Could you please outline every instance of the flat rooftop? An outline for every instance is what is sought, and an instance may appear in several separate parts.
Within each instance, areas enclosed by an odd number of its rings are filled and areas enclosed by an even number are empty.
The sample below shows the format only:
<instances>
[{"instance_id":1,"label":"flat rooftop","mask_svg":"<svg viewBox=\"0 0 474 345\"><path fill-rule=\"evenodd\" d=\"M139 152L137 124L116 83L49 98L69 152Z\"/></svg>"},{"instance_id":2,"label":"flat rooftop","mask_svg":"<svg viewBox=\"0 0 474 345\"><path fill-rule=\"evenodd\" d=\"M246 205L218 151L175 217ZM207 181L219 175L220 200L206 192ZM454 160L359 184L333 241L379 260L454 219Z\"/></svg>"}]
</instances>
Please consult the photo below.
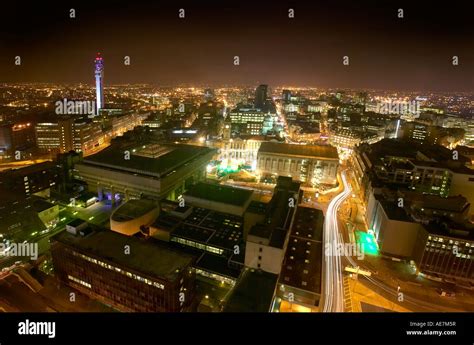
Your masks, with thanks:
<instances>
[{"instance_id":1,"label":"flat rooftop","mask_svg":"<svg viewBox=\"0 0 474 345\"><path fill-rule=\"evenodd\" d=\"M199 259L196 264L195 267L203 270L228 277L233 279L237 279L240 276L241 270L237 269L230 268L228 264L228 258L220 256L209 253L204 253Z\"/></svg>"},{"instance_id":2,"label":"flat rooftop","mask_svg":"<svg viewBox=\"0 0 474 345\"><path fill-rule=\"evenodd\" d=\"M376 197L376 198L380 203L382 206L384 211L388 217L389 219L394 220L408 222L413 222L413 220L409 217L404 209L397 206L397 203L389 201L385 199L384 199L382 195L381 197Z\"/></svg>"},{"instance_id":3,"label":"flat rooftop","mask_svg":"<svg viewBox=\"0 0 474 345\"><path fill-rule=\"evenodd\" d=\"M278 277L278 275L273 274L262 271L258 271L250 269L246 269L241 278L233 290L224 308L224 312L269 312Z\"/></svg>"},{"instance_id":4,"label":"flat rooftop","mask_svg":"<svg viewBox=\"0 0 474 345\"><path fill-rule=\"evenodd\" d=\"M108 230L98 230L84 237L80 236L76 236L65 231L53 236L54 240L74 248L78 251L87 254L112 262L122 267L126 267L150 276L172 281L178 278L180 271L193 264L193 256L168 249L150 242L127 236ZM125 254L124 249L125 245L130 245L130 254Z\"/></svg>"},{"instance_id":5,"label":"flat rooftop","mask_svg":"<svg viewBox=\"0 0 474 345\"><path fill-rule=\"evenodd\" d=\"M237 188L229 186L200 182L193 186L190 190L185 193L185 197L189 196L210 201L222 203L237 206L244 206L252 197L254 191L241 188Z\"/></svg>"},{"instance_id":6,"label":"flat rooftop","mask_svg":"<svg viewBox=\"0 0 474 345\"><path fill-rule=\"evenodd\" d=\"M112 216L112 220L122 222L132 220L144 215L156 208L159 208L155 201L150 200L146 199L131 199L119 207L113 212Z\"/></svg>"},{"instance_id":7,"label":"flat rooftop","mask_svg":"<svg viewBox=\"0 0 474 345\"><path fill-rule=\"evenodd\" d=\"M225 249L233 250L234 246L240 243L243 237L243 221L242 217L217 212L200 208L194 208L192 213L185 219L180 222L172 231L171 236L183 238Z\"/></svg>"},{"instance_id":8,"label":"flat rooftop","mask_svg":"<svg viewBox=\"0 0 474 345\"><path fill-rule=\"evenodd\" d=\"M250 212L255 214L259 214L263 215L266 214L267 208L267 203L262 202L253 200L249 205L246 211L246 212Z\"/></svg>"},{"instance_id":9,"label":"flat rooftop","mask_svg":"<svg viewBox=\"0 0 474 345\"><path fill-rule=\"evenodd\" d=\"M410 160L415 166L419 166L423 167L428 168L447 169L460 174L474 175L474 170L470 169L467 167L461 164L454 164L453 162L445 161L436 162L428 161L414 160Z\"/></svg>"},{"instance_id":10,"label":"flat rooftop","mask_svg":"<svg viewBox=\"0 0 474 345\"><path fill-rule=\"evenodd\" d=\"M263 142L259 149L259 153L269 153L290 156L298 156L315 158L332 159L338 160L339 158L336 148L332 146L326 145L304 145L290 144L270 142Z\"/></svg>"},{"instance_id":11,"label":"flat rooftop","mask_svg":"<svg viewBox=\"0 0 474 345\"><path fill-rule=\"evenodd\" d=\"M423 226L428 232L431 235L437 235L454 238L472 241L474 240L474 227L471 223L460 224L452 222L446 222L442 224L432 222Z\"/></svg>"},{"instance_id":12,"label":"flat rooftop","mask_svg":"<svg viewBox=\"0 0 474 345\"><path fill-rule=\"evenodd\" d=\"M52 170L54 170L56 166L54 162L49 161L45 161L47 162L44 162L33 164L19 168L14 168L6 170L0 173L0 176L16 175L17 176L25 176L30 174L39 173L43 171Z\"/></svg>"},{"instance_id":13,"label":"flat rooftop","mask_svg":"<svg viewBox=\"0 0 474 345\"><path fill-rule=\"evenodd\" d=\"M317 294L321 294L322 259L322 252L323 248L322 243L322 238L324 219L323 212L317 209L304 207L298 207L296 212L295 219L291 232L284 261L282 267L279 283Z\"/></svg>"},{"instance_id":14,"label":"flat rooftop","mask_svg":"<svg viewBox=\"0 0 474 345\"><path fill-rule=\"evenodd\" d=\"M41 212L49 209L55 206L55 204L51 203L48 201L43 199L37 198L33 200L32 205L33 209L37 212Z\"/></svg>"},{"instance_id":15,"label":"flat rooftop","mask_svg":"<svg viewBox=\"0 0 474 345\"><path fill-rule=\"evenodd\" d=\"M84 159L82 164L97 166L119 171L125 171L138 174L161 178L172 172L176 169L189 163L194 160L212 153L214 149L200 146L173 144L160 145L156 144L150 144L151 150L147 145L128 147L120 147L116 145L111 146L93 155L89 156ZM130 160L124 159L126 150L130 152Z\"/></svg>"},{"instance_id":16,"label":"flat rooftop","mask_svg":"<svg viewBox=\"0 0 474 345\"><path fill-rule=\"evenodd\" d=\"M271 200L266 207L266 213L264 221L255 225L250 229L249 234L259 237L269 239L269 245L276 248L283 248L286 237L289 230L294 209L293 207L289 207L288 202L289 197L294 195L299 189L299 183L293 183L292 178L280 176L277 181L277 186L276 186Z\"/></svg>"},{"instance_id":17,"label":"flat rooftop","mask_svg":"<svg viewBox=\"0 0 474 345\"><path fill-rule=\"evenodd\" d=\"M81 219L77 218L73 220L66 225L68 225L72 227L76 227L81 225L82 224L87 222Z\"/></svg>"},{"instance_id":18,"label":"flat rooftop","mask_svg":"<svg viewBox=\"0 0 474 345\"><path fill-rule=\"evenodd\" d=\"M416 193L416 192L407 191L403 193L407 198L411 202L416 204L421 205L425 208L458 212L462 212L471 205L465 197L460 195L447 197L445 198L437 195L425 194Z\"/></svg>"}]
</instances>

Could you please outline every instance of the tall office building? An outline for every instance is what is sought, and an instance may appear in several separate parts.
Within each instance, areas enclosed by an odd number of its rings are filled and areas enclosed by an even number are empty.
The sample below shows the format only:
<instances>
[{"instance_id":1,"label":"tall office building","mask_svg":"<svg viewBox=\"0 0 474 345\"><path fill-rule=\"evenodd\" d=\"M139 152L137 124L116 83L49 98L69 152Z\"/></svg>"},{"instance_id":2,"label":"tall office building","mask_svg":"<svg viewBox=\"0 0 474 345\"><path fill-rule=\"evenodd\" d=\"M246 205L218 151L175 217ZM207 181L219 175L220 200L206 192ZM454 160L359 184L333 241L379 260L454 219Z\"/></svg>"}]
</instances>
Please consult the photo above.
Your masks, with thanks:
<instances>
[{"instance_id":1,"label":"tall office building","mask_svg":"<svg viewBox=\"0 0 474 345\"><path fill-rule=\"evenodd\" d=\"M265 105L267 97L268 91L268 85L259 85L256 90L255 97L255 101L254 103L256 108L258 108L262 109Z\"/></svg>"},{"instance_id":2,"label":"tall office building","mask_svg":"<svg viewBox=\"0 0 474 345\"><path fill-rule=\"evenodd\" d=\"M103 108L104 104L103 83L103 76L104 74L103 69L104 71L103 59L100 55L100 53L98 53L96 58L95 61L95 70L96 92L96 106L97 104L96 111L98 115L100 109Z\"/></svg>"},{"instance_id":3,"label":"tall office building","mask_svg":"<svg viewBox=\"0 0 474 345\"><path fill-rule=\"evenodd\" d=\"M70 117L66 117L64 118L59 118L54 121L38 122L35 127L36 142L39 150L43 152L52 152L63 153L74 149L73 144L73 139L74 135L73 131L74 119Z\"/></svg>"}]
</instances>

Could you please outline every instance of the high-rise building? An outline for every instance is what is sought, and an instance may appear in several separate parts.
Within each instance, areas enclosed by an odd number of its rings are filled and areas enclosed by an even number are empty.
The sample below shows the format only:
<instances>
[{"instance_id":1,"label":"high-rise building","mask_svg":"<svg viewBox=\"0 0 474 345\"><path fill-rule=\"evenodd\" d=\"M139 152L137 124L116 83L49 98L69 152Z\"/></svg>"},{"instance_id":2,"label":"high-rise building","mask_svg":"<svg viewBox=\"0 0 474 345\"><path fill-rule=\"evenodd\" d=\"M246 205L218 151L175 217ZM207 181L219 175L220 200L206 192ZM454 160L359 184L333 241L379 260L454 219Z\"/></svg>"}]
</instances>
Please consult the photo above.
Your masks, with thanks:
<instances>
[{"instance_id":1,"label":"high-rise building","mask_svg":"<svg viewBox=\"0 0 474 345\"><path fill-rule=\"evenodd\" d=\"M100 55L100 53L98 53L96 58L95 61L95 71L96 93L96 113L99 113L99 110L103 108L104 106L103 81L104 71L103 59Z\"/></svg>"},{"instance_id":2,"label":"high-rise building","mask_svg":"<svg viewBox=\"0 0 474 345\"><path fill-rule=\"evenodd\" d=\"M43 152L49 152L64 153L73 150L86 152L91 151L96 147L103 143L104 136L99 124L93 122L89 119L77 119L69 118L62 118L49 122L41 122L36 124L35 128L37 147Z\"/></svg>"},{"instance_id":3,"label":"high-rise building","mask_svg":"<svg viewBox=\"0 0 474 345\"><path fill-rule=\"evenodd\" d=\"M53 152L64 153L73 150L73 119L69 117L67 118L59 118L55 121L47 122L40 122L36 124L35 128L37 147L44 152Z\"/></svg>"},{"instance_id":4,"label":"high-rise building","mask_svg":"<svg viewBox=\"0 0 474 345\"><path fill-rule=\"evenodd\" d=\"M254 103L256 108L258 108L262 109L265 105L268 94L268 85L259 85L256 90L255 97L255 101Z\"/></svg>"},{"instance_id":5,"label":"high-rise building","mask_svg":"<svg viewBox=\"0 0 474 345\"><path fill-rule=\"evenodd\" d=\"M73 137L73 147L75 151L80 152L82 151L87 153L93 150L97 147L104 142L104 136L101 128L99 123L92 122L90 119L78 119L74 122Z\"/></svg>"},{"instance_id":6,"label":"high-rise building","mask_svg":"<svg viewBox=\"0 0 474 345\"><path fill-rule=\"evenodd\" d=\"M258 135L262 134L263 125L265 120L266 113L258 109L253 108L250 106L240 105L230 111L229 115L231 123L231 130L240 134L254 135Z\"/></svg>"}]
</instances>

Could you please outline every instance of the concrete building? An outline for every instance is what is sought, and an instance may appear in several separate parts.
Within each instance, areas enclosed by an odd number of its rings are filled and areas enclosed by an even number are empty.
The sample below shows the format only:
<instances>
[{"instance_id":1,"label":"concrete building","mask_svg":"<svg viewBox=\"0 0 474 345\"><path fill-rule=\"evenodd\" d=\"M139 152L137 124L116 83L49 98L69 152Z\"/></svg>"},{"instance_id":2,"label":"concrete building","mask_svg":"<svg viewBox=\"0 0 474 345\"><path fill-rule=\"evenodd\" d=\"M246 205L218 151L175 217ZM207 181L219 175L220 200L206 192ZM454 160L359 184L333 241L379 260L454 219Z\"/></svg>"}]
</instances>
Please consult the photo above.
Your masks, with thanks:
<instances>
[{"instance_id":1,"label":"concrete building","mask_svg":"<svg viewBox=\"0 0 474 345\"><path fill-rule=\"evenodd\" d=\"M48 122L38 122L35 127L36 141L38 149L44 152L51 152L62 153L70 151L74 149L74 142L73 137L74 133L73 126L74 120L70 117L63 118L59 118L54 121Z\"/></svg>"},{"instance_id":2,"label":"concrete building","mask_svg":"<svg viewBox=\"0 0 474 345\"><path fill-rule=\"evenodd\" d=\"M258 152L257 167L257 172L262 176L289 176L303 183L311 185L323 184L328 185L335 185L337 182L337 170L339 163L339 158L336 148L331 146L311 145L303 145L285 144L269 142L262 143Z\"/></svg>"},{"instance_id":3,"label":"concrete building","mask_svg":"<svg viewBox=\"0 0 474 345\"><path fill-rule=\"evenodd\" d=\"M350 149L355 147L362 143L372 144L377 142L384 138L384 134L380 135L376 133L369 133L360 131L348 130L339 130L330 135L330 141L331 145L339 148L343 148Z\"/></svg>"},{"instance_id":4,"label":"concrete building","mask_svg":"<svg viewBox=\"0 0 474 345\"><path fill-rule=\"evenodd\" d=\"M215 154L215 150L205 147L187 145L163 144L149 144L147 145L126 145L122 146L114 145L96 154L87 157L80 163L75 165L75 174L77 178L86 182L90 191L97 192L99 199L107 198L114 202L119 199L140 198L144 196L157 200L168 198L175 201L188 187L205 178L206 166Z\"/></svg>"},{"instance_id":5,"label":"concrete building","mask_svg":"<svg viewBox=\"0 0 474 345\"><path fill-rule=\"evenodd\" d=\"M291 229L290 236L277 287L276 295L282 305L279 310L291 310L303 307L308 311L317 311L321 295L322 277L323 245L322 246L324 217L321 210L298 206L293 225Z\"/></svg>"},{"instance_id":6,"label":"concrete building","mask_svg":"<svg viewBox=\"0 0 474 345\"><path fill-rule=\"evenodd\" d=\"M257 160L257 156L261 143L266 140L264 136L258 135L253 136L240 136L227 140L225 140L219 143L220 150L219 151L219 160L234 161L241 163L247 164L251 164Z\"/></svg>"},{"instance_id":7,"label":"concrete building","mask_svg":"<svg viewBox=\"0 0 474 345\"><path fill-rule=\"evenodd\" d=\"M0 125L0 160L4 159L8 160L17 159L15 151L19 151L21 160L29 158L28 152L36 145L34 126L30 123L18 123L16 124L6 124Z\"/></svg>"},{"instance_id":8,"label":"concrete building","mask_svg":"<svg viewBox=\"0 0 474 345\"><path fill-rule=\"evenodd\" d=\"M131 236L138 233L143 229L152 224L157 218L159 214L159 207L156 201L144 199L131 199L115 209L110 218L110 228L112 230L125 235Z\"/></svg>"},{"instance_id":9,"label":"concrete building","mask_svg":"<svg viewBox=\"0 0 474 345\"><path fill-rule=\"evenodd\" d=\"M424 230L417 243L418 255L415 256L415 262L419 271L426 276L432 279L470 285L474 284L474 259L473 255L474 239L474 228L452 223L431 223L428 225L424 226Z\"/></svg>"},{"instance_id":10,"label":"concrete building","mask_svg":"<svg viewBox=\"0 0 474 345\"><path fill-rule=\"evenodd\" d=\"M244 262L245 247L243 227L244 219L240 216L199 207L188 202L183 207L179 202L163 201L161 214L158 218L149 228L149 233L152 238L168 244L180 250L195 255L197 259L194 265L198 278L211 279L224 284L234 285L240 275ZM228 192L222 193L228 196Z\"/></svg>"},{"instance_id":11,"label":"concrete building","mask_svg":"<svg viewBox=\"0 0 474 345\"><path fill-rule=\"evenodd\" d=\"M414 253L415 245L420 232L422 229L422 225L411 219L407 214L404 209L397 206L397 200L386 200L379 196L375 197L371 195L367 209L366 220L369 227L374 233L380 252L386 255L401 258L411 258Z\"/></svg>"},{"instance_id":12,"label":"concrete building","mask_svg":"<svg viewBox=\"0 0 474 345\"><path fill-rule=\"evenodd\" d=\"M0 173L0 188L8 191L20 197L27 197L35 194L47 197L49 197L51 187L55 186L59 177L59 172L54 162L43 162L16 169L8 170Z\"/></svg>"},{"instance_id":13,"label":"concrete building","mask_svg":"<svg viewBox=\"0 0 474 345\"><path fill-rule=\"evenodd\" d=\"M266 207L265 214L263 217L259 217L246 218L246 220L253 220L258 223L252 224L246 224L250 229L246 238L245 259L245 266L275 274L279 274L281 271L291 226L294 216L300 188L300 184L287 177L279 176L272 199ZM263 218L263 222L258 220Z\"/></svg>"},{"instance_id":14,"label":"concrete building","mask_svg":"<svg viewBox=\"0 0 474 345\"><path fill-rule=\"evenodd\" d=\"M37 146L40 151L45 152L64 153L73 150L87 153L103 143L106 139L99 123L92 122L92 120L83 118L76 119L69 117L49 122L40 122L35 126L36 140Z\"/></svg>"},{"instance_id":15,"label":"concrete building","mask_svg":"<svg viewBox=\"0 0 474 345\"><path fill-rule=\"evenodd\" d=\"M230 111L229 116L231 123L231 127L232 131L240 134L251 135L261 135L267 113L258 108L255 108L251 106L240 106Z\"/></svg>"},{"instance_id":16,"label":"concrete building","mask_svg":"<svg viewBox=\"0 0 474 345\"><path fill-rule=\"evenodd\" d=\"M76 152L83 152L86 154L92 151L99 146L104 143L105 137L103 132L99 123L96 123L89 120L78 120L74 122L73 147Z\"/></svg>"},{"instance_id":17,"label":"concrete building","mask_svg":"<svg viewBox=\"0 0 474 345\"><path fill-rule=\"evenodd\" d=\"M184 199L186 204L190 204L195 206L212 210L219 212L231 214L239 216L243 216L251 201L253 193L254 191L240 188L235 188L228 186L200 182L195 185L184 194Z\"/></svg>"},{"instance_id":18,"label":"concrete building","mask_svg":"<svg viewBox=\"0 0 474 345\"><path fill-rule=\"evenodd\" d=\"M470 163L470 159L460 155L457 160L453 160L453 152L445 148L435 145L431 146L395 140L384 140L373 145L360 146L356 151L352 163L356 177L356 181L359 185L366 202L367 202L368 191L389 185L395 188L427 194L438 195L443 197L463 195L470 203L474 203L474 171L464 165Z\"/></svg>"},{"instance_id":19,"label":"concrete building","mask_svg":"<svg viewBox=\"0 0 474 345\"><path fill-rule=\"evenodd\" d=\"M62 282L90 297L112 306L118 310L130 312L177 312L190 310L195 304L195 272L192 266L194 258L186 254L176 252L153 243L106 230L97 230L90 228L80 230L77 235L64 231L56 235L52 239L51 253L56 277ZM124 248L129 248L128 254L124 253ZM180 294L184 294L185 298L180 298Z\"/></svg>"}]
</instances>

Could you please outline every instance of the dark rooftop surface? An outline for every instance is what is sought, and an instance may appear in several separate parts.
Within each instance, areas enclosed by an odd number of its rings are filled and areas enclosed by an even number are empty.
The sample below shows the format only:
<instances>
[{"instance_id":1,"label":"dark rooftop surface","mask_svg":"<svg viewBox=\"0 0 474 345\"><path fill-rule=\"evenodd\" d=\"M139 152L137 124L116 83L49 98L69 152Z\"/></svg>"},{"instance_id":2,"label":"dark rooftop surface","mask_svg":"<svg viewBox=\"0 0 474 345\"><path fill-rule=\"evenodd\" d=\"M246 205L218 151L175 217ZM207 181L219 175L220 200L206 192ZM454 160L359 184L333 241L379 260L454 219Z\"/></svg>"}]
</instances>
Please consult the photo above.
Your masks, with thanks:
<instances>
[{"instance_id":1,"label":"dark rooftop surface","mask_svg":"<svg viewBox=\"0 0 474 345\"><path fill-rule=\"evenodd\" d=\"M257 201L251 201L247 209L247 212L249 212L257 214L264 214L266 213L267 207L268 204L263 202Z\"/></svg>"},{"instance_id":2,"label":"dark rooftop surface","mask_svg":"<svg viewBox=\"0 0 474 345\"><path fill-rule=\"evenodd\" d=\"M131 199L119 207L113 212L112 217L113 220L122 222L134 219L146 214L158 206L155 201L150 200L146 199Z\"/></svg>"},{"instance_id":3,"label":"dark rooftop surface","mask_svg":"<svg viewBox=\"0 0 474 345\"><path fill-rule=\"evenodd\" d=\"M474 174L474 170L467 168L464 164L470 160L460 155L456 161L452 160L453 155L452 151L440 145L428 145L410 141L390 139L384 139L371 145L366 144L359 147L357 151L365 154L364 160L369 160L374 165L382 165L386 157L399 157L407 159L420 166L430 167L447 168L459 173L468 174ZM399 164L393 167L409 168L407 165ZM428 162L426 158L433 160Z\"/></svg>"},{"instance_id":4,"label":"dark rooftop surface","mask_svg":"<svg viewBox=\"0 0 474 345\"><path fill-rule=\"evenodd\" d=\"M327 145L303 145L289 144L269 142L263 142L260 147L259 152L266 153L271 153L285 155L302 156L318 158L335 159L339 159L337 151L335 147Z\"/></svg>"},{"instance_id":5,"label":"dark rooftop surface","mask_svg":"<svg viewBox=\"0 0 474 345\"><path fill-rule=\"evenodd\" d=\"M399 207L395 201L389 201L377 196L377 199L381 204L383 208L389 219L400 221L409 222L413 222L404 209Z\"/></svg>"},{"instance_id":6,"label":"dark rooftop surface","mask_svg":"<svg viewBox=\"0 0 474 345\"><path fill-rule=\"evenodd\" d=\"M278 248L283 248L284 246L285 241L287 233L287 230L282 228L275 228L272 233L271 236L269 244L271 247Z\"/></svg>"},{"instance_id":7,"label":"dark rooftop surface","mask_svg":"<svg viewBox=\"0 0 474 345\"><path fill-rule=\"evenodd\" d=\"M153 226L161 229L170 231L177 227L181 221L181 219L170 215L167 213L162 212L152 225Z\"/></svg>"},{"instance_id":8,"label":"dark rooftop surface","mask_svg":"<svg viewBox=\"0 0 474 345\"><path fill-rule=\"evenodd\" d=\"M422 194L408 191L403 193L411 203L414 203L418 205L421 205L425 208L439 210L453 211L457 212L461 212L466 209L470 204L464 196L457 195L459 196L442 197L437 195L426 194Z\"/></svg>"},{"instance_id":9,"label":"dark rooftop surface","mask_svg":"<svg viewBox=\"0 0 474 345\"><path fill-rule=\"evenodd\" d=\"M77 218L73 220L66 225L68 225L72 227L76 227L84 223L85 223L87 222L81 219Z\"/></svg>"},{"instance_id":10,"label":"dark rooftop surface","mask_svg":"<svg viewBox=\"0 0 474 345\"><path fill-rule=\"evenodd\" d=\"M321 294L322 261L322 238L324 218L322 210L304 207L298 207L295 217L295 220L291 231L287 249L282 267L279 283L314 293Z\"/></svg>"},{"instance_id":11,"label":"dark rooftop surface","mask_svg":"<svg viewBox=\"0 0 474 345\"><path fill-rule=\"evenodd\" d=\"M239 277L241 272L240 270L231 268L229 267L227 258L209 253L204 253L199 259L195 266L196 268L200 269L220 275L223 275L235 279Z\"/></svg>"},{"instance_id":12,"label":"dark rooftop surface","mask_svg":"<svg viewBox=\"0 0 474 345\"><path fill-rule=\"evenodd\" d=\"M218 247L232 250L237 243L238 245L243 237L243 221L242 217L217 212L200 208L194 208L192 213L177 226L173 231L171 235L176 237L180 237Z\"/></svg>"},{"instance_id":13,"label":"dark rooftop surface","mask_svg":"<svg viewBox=\"0 0 474 345\"><path fill-rule=\"evenodd\" d=\"M417 166L425 167L429 167L441 169L448 169L452 171L457 173L470 175L474 175L474 170L470 169L467 167L461 164L454 164L452 161L451 163L447 161L437 162L427 161L415 160L411 160L412 163Z\"/></svg>"},{"instance_id":14,"label":"dark rooftop surface","mask_svg":"<svg viewBox=\"0 0 474 345\"><path fill-rule=\"evenodd\" d=\"M235 287L224 308L224 312L268 312L270 308L278 276L277 275L265 272L246 269L241 278Z\"/></svg>"},{"instance_id":15,"label":"dark rooftop surface","mask_svg":"<svg viewBox=\"0 0 474 345\"><path fill-rule=\"evenodd\" d=\"M123 235L107 230L94 232L86 237L76 236L64 231L54 236L53 239L67 245L75 248L79 251L84 253L93 255L115 263L121 266L133 269L139 272L160 278L170 281L174 281L178 276L177 270L181 270L186 268L193 263L193 257L189 255L168 249L148 241L141 240L137 238ZM125 245L130 245L130 254L124 254Z\"/></svg>"},{"instance_id":16,"label":"dark rooftop surface","mask_svg":"<svg viewBox=\"0 0 474 345\"><path fill-rule=\"evenodd\" d=\"M273 229L264 225L265 224L256 224L250 229L249 234L250 235L251 235L263 238L269 239L272 233Z\"/></svg>"},{"instance_id":17,"label":"dark rooftop surface","mask_svg":"<svg viewBox=\"0 0 474 345\"><path fill-rule=\"evenodd\" d=\"M146 156L139 154L141 150L146 150L141 146L124 148L114 145L107 148L93 155L84 158L84 163L103 167L121 171L127 171L148 176L161 177L171 172L175 169L197 158L210 153L215 149L200 146L173 144L166 145L162 145L164 149L161 155L153 156ZM124 151L130 151L130 159L125 161L124 157Z\"/></svg>"},{"instance_id":18,"label":"dark rooftop surface","mask_svg":"<svg viewBox=\"0 0 474 345\"><path fill-rule=\"evenodd\" d=\"M190 190L186 192L184 196L189 196L206 200L228 204L238 206L244 206L253 195L253 191L241 188L237 188L228 186L214 184L201 182L193 186Z\"/></svg>"},{"instance_id":19,"label":"dark rooftop surface","mask_svg":"<svg viewBox=\"0 0 474 345\"><path fill-rule=\"evenodd\" d=\"M294 210L294 207L289 207L288 202L289 198L294 196L294 194L298 192L300 184L298 183L293 183L292 179L288 177L278 176L277 183L271 200L266 207L266 214L264 222L256 224L250 229L249 234L259 237L269 239L269 245L278 248L283 248L284 243L291 221Z\"/></svg>"},{"instance_id":20,"label":"dark rooftop surface","mask_svg":"<svg viewBox=\"0 0 474 345\"><path fill-rule=\"evenodd\" d=\"M21 176L30 175L28 174L37 173L46 170L54 169L56 165L54 164L56 163L49 161L45 161L47 162L36 163L38 164L32 164L24 167L13 169L9 169L2 172L0 174L13 174Z\"/></svg>"},{"instance_id":21,"label":"dark rooftop surface","mask_svg":"<svg viewBox=\"0 0 474 345\"><path fill-rule=\"evenodd\" d=\"M449 237L462 239L471 241L474 240L474 226L471 224L459 224L445 220L445 224L437 223L432 222L422 226L432 235L436 235Z\"/></svg>"},{"instance_id":22,"label":"dark rooftop surface","mask_svg":"<svg viewBox=\"0 0 474 345\"><path fill-rule=\"evenodd\" d=\"M33 200L32 205L33 209L37 212L41 212L51 208L55 206L55 204L49 202L43 199L38 199L40 198Z\"/></svg>"}]
</instances>

